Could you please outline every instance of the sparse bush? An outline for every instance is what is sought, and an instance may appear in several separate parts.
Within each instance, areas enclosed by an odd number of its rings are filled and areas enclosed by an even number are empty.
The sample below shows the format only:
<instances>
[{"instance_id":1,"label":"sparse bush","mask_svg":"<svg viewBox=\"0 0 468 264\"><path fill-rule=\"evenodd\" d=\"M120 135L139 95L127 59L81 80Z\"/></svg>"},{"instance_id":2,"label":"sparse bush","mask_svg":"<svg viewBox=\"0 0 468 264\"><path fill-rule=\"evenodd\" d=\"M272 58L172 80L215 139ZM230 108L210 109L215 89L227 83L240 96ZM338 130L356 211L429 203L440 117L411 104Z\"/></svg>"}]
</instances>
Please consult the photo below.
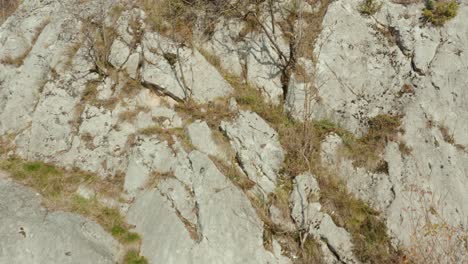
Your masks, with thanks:
<instances>
[{"instance_id":1,"label":"sparse bush","mask_svg":"<svg viewBox=\"0 0 468 264\"><path fill-rule=\"evenodd\" d=\"M364 1L360 3L358 7L359 12L364 15L369 15L367 16L373 15L378 12L381 8L382 7L382 3L376 0L362 0Z\"/></svg>"},{"instance_id":2,"label":"sparse bush","mask_svg":"<svg viewBox=\"0 0 468 264\"><path fill-rule=\"evenodd\" d=\"M430 23L436 26L442 26L448 21L456 16L458 12L459 4L456 0L429 0L426 2L426 6L423 10L422 17L423 21Z\"/></svg>"}]
</instances>

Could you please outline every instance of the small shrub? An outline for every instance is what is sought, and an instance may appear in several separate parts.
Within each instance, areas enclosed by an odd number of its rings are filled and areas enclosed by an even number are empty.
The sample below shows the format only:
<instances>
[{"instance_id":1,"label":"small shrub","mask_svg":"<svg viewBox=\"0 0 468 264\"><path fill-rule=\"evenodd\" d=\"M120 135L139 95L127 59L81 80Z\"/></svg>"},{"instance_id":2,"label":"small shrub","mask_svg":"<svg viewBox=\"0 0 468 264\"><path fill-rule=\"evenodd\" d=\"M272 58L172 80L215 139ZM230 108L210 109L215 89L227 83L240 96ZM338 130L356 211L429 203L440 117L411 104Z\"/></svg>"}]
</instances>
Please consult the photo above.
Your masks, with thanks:
<instances>
[{"instance_id":1,"label":"small shrub","mask_svg":"<svg viewBox=\"0 0 468 264\"><path fill-rule=\"evenodd\" d=\"M378 12L381 8L382 7L382 3L377 1L378 0L362 0L364 1L360 3L358 7L359 12L364 15L369 15L367 16L373 15Z\"/></svg>"},{"instance_id":2,"label":"small shrub","mask_svg":"<svg viewBox=\"0 0 468 264\"><path fill-rule=\"evenodd\" d=\"M432 0L428 0L422 14L423 21L430 23L436 26L442 26L448 21L456 16L458 12L459 4L456 0L438 0L436 1Z\"/></svg>"}]
</instances>

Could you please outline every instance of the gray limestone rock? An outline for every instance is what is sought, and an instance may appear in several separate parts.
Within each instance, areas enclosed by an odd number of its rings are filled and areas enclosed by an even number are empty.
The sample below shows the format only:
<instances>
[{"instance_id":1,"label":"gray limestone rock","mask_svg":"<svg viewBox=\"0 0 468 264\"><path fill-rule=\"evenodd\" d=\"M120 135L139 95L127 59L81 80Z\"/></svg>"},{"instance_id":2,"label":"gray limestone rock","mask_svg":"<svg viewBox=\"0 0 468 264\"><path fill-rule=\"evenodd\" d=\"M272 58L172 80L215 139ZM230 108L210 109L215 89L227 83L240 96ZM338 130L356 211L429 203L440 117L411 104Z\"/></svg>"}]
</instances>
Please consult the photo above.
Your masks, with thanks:
<instances>
[{"instance_id":1,"label":"gray limestone rock","mask_svg":"<svg viewBox=\"0 0 468 264\"><path fill-rule=\"evenodd\" d=\"M151 262L178 263L215 263L220 261L224 263L291 263L288 259L281 255L281 250L276 250L274 255L263 247L263 227L248 199L244 195L241 190L236 187L221 173L207 156L198 151L194 151L187 155L182 154L176 159L188 159L190 166L184 174L185 179L179 179L177 172L174 179L163 180L157 187L143 192L136 198L136 202L130 209L128 216L130 223L135 224L137 231L143 234L143 241L141 251ZM183 191L174 191L184 187L189 192L183 197Z\"/></svg>"},{"instance_id":2,"label":"gray limestone rock","mask_svg":"<svg viewBox=\"0 0 468 264\"><path fill-rule=\"evenodd\" d=\"M111 49L109 57L109 61L113 66L117 68L121 68L128 60L130 55L130 48L123 42L117 39L113 43L111 47Z\"/></svg>"},{"instance_id":3,"label":"gray limestone rock","mask_svg":"<svg viewBox=\"0 0 468 264\"><path fill-rule=\"evenodd\" d=\"M308 173L296 176L294 180L293 190L290 199L291 207L291 215L295 221L299 229L306 230L309 234L325 243L328 247L322 247L328 263L342 262L343 263L359 263L356 259L353 253L353 246L350 234L343 228L336 225L328 214L321 212L321 206L319 202L320 194L320 189L314 176Z\"/></svg>"},{"instance_id":4,"label":"gray limestone rock","mask_svg":"<svg viewBox=\"0 0 468 264\"><path fill-rule=\"evenodd\" d=\"M206 122L199 120L187 126L187 132L191 142L193 146L205 154L214 156L219 158L223 160L227 160L227 156L216 143L213 138L211 129L209 127Z\"/></svg>"},{"instance_id":5,"label":"gray limestone rock","mask_svg":"<svg viewBox=\"0 0 468 264\"><path fill-rule=\"evenodd\" d=\"M64 212L50 212L40 205L41 197L30 189L14 183L8 179L0 171L0 229L0 246L2 250L0 257L0 263L88 263L113 264L120 260L119 252L120 246L117 241L97 224L78 215Z\"/></svg>"},{"instance_id":6,"label":"gray limestone rock","mask_svg":"<svg viewBox=\"0 0 468 264\"><path fill-rule=\"evenodd\" d=\"M142 80L149 85L166 93L177 100L183 100L191 98L198 102L208 102L219 97L227 96L232 92L232 88L228 82L224 79L215 67L208 63L201 53L195 49L191 49L184 47L180 48L178 44L156 33L148 33L144 39L144 47L143 51L145 62L142 71ZM152 52L157 49L157 53Z\"/></svg>"},{"instance_id":7,"label":"gray limestone rock","mask_svg":"<svg viewBox=\"0 0 468 264\"><path fill-rule=\"evenodd\" d=\"M279 169L281 168L284 158L284 151L280 144L277 132L273 129L259 116L255 113L244 111L240 111L239 117L233 123L225 122L221 122L221 128L230 140L231 145L237 154L238 159L243 170L251 180L255 182L260 189L266 194L273 192L276 186Z\"/></svg>"}]
</instances>

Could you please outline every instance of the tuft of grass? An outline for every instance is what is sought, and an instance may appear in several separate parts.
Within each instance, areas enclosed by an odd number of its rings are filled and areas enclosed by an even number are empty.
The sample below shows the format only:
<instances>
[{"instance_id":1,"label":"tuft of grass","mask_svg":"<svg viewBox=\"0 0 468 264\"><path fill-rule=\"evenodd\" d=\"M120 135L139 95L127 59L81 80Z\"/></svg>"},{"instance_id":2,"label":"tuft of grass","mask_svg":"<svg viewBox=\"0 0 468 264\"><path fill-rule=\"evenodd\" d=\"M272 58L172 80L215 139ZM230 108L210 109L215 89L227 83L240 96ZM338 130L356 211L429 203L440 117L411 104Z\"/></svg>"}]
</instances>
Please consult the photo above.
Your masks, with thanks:
<instances>
[{"instance_id":1,"label":"tuft of grass","mask_svg":"<svg viewBox=\"0 0 468 264\"><path fill-rule=\"evenodd\" d=\"M130 123L134 122L134 121L140 112L148 112L151 110L147 107L138 106L136 109L132 110L125 111L120 113L119 116L119 121L122 122L126 122Z\"/></svg>"},{"instance_id":2,"label":"tuft of grass","mask_svg":"<svg viewBox=\"0 0 468 264\"><path fill-rule=\"evenodd\" d=\"M186 41L190 43L193 37L192 27L196 21L196 17L195 10L191 8L190 1L176 0L140 0L140 6L148 13L146 23L154 30L168 37L181 41Z\"/></svg>"},{"instance_id":3,"label":"tuft of grass","mask_svg":"<svg viewBox=\"0 0 468 264\"><path fill-rule=\"evenodd\" d=\"M175 178L174 172L171 171L166 173L162 173L154 171L151 174L145 185L146 188L150 188L157 187L160 182L165 179L171 178Z\"/></svg>"},{"instance_id":4,"label":"tuft of grass","mask_svg":"<svg viewBox=\"0 0 468 264\"><path fill-rule=\"evenodd\" d=\"M148 262L146 258L138 254L140 253L134 250L130 250L125 254L123 264L148 264Z\"/></svg>"},{"instance_id":5,"label":"tuft of grass","mask_svg":"<svg viewBox=\"0 0 468 264\"><path fill-rule=\"evenodd\" d=\"M0 158L1 158L9 152L15 149L13 142L16 136L14 133L12 133L0 137Z\"/></svg>"},{"instance_id":6,"label":"tuft of grass","mask_svg":"<svg viewBox=\"0 0 468 264\"><path fill-rule=\"evenodd\" d=\"M425 7L422 12L422 18L426 23L430 23L436 26L442 26L448 21L452 19L457 15L458 11L459 5L458 1L454 0L428 0Z\"/></svg>"},{"instance_id":7,"label":"tuft of grass","mask_svg":"<svg viewBox=\"0 0 468 264\"><path fill-rule=\"evenodd\" d=\"M129 231L129 227L125 222L118 209L105 207L95 199L87 199L75 194L80 185L85 184L96 189L106 189L106 195L116 198L123 188L114 184L106 180L102 180L90 173L77 170L65 170L52 165L36 161L25 161L15 157L6 160L0 160L0 169L9 172L13 180L37 190L44 198L43 202L46 207L53 210L60 210L74 212L85 216L99 223L106 230L122 243L134 242L139 240L138 235Z\"/></svg>"},{"instance_id":8,"label":"tuft of grass","mask_svg":"<svg viewBox=\"0 0 468 264\"><path fill-rule=\"evenodd\" d=\"M181 104L176 105L175 108L179 114L183 114L185 121L192 122L196 120L205 120L211 128L216 130L219 126L222 120L224 121L233 119L237 115L229 110L228 98L223 98L207 104L199 104L191 100Z\"/></svg>"},{"instance_id":9,"label":"tuft of grass","mask_svg":"<svg viewBox=\"0 0 468 264\"><path fill-rule=\"evenodd\" d=\"M64 55L65 59L64 64L66 69L70 69L73 63L73 60L81 47L82 43L78 41L76 41L69 44L68 48L63 55Z\"/></svg>"},{"instance_id":10,"label":"tuft of grass","mask_svg":"<svg viewBox=\"0 0 468 264\"><path fill-rule=\"evenodd\" d=\"M438 126L438 127L440 131L445 142L449 143L450 144L455 145L455 141L453 133L450 132L447 126L441 125Z\"/></svg>"},{"instance_id":11,"label":"tuft of grass","mask_svg":"<svg viewBox=\"0 0 468 264\"><path fill-rule=\"evenodd\" d=\"M358 9L361 14L369 16L373 15L378 12L381 8L382 7L382 3L376 0L364 0L359 4Z\"/></svg>"},{"instance_id":12,"label":"tuft of grass","mask_svg":"<svg viewBox=\"0 0 468 264\"><path fill-rule=\"evenodd\" d=\"M109 110L114 110L117 105L119 101L119 98L115 97L115 96L105 100L101 100L97 98L98 92L98 86L104 81L100 80L92 80L87 83L84 91L83 92L81 100L82 104L81 110L84 110L84 104L87 103L94 106L98 107L102 107Z\"/></svg>"},{"instance_id":13,"label":"tuft of grass","mask_svg":"<svg viewBox=\"0 0 468 264\"><path fill-rule=\"evenodd\" d=\"M229 179L237 186L242 190L246 191L250 190L255 186L255 182L251 180L236 167L235 164L237 164L234 158L233 158L229 164L227 162L223 161L217 157L211 156L211 160L215 163L216 166L222 173L224 175Z\"/></svg>"},{"instance_id":14,"label":"tuft of grass","mask_svg":"<svg viewBox=\"0 0 468 264\"><path fill-rule=\"evenodd\" d=\"M395 261L400 257L400 253L392 247L385 223L380 218L378 212L371 208L364 202L347 191L344 184L324 170L322 170L318 179L321 189L321 196L320 201L324 209L333 219L337 225L345 228L352 236L354 247L354 253L363 263L399 263Z\"/></svg>"},{"instance_id":15,"label":"tuft of grass","mask_svg":"<svg viewBox=\"0 0 468 264\"><path fill-rule=\"evenodd\" d=\"M193 30L196 26L199 31L209 35L213 32L216 24L222 16L227 17L232 16L233 12L240 6L244 6L245 1L246 3L255 2L251 0L244 0L234 4L228 1L198 0L138 0L137 5L147 13L146 23L150 26L152 30L156 31L167 37L171 38L179 42L183 42L189 44L191 43L194 35Z\"/></svg>"},{"instance_id":16,"label":"tuft of grass","mask_svg":"<svg viewBox=\"0 0 468 264\"><path fill-rule=\"evenodd\" d=\"M61 201L67 193L76 191L78 186L83 183L92 183L96 181L96 177L90 174L83 172L74 172L66 175L64 170L59 169L54 166L40 162L26 162L19 159L19 158L14 157L7 160L0 160L0 168L10 173L13 179L37 190L48 200L52 203L59 203L59 207L64 206Z\"/></svg>"},{"instance_id":17,"label":"tuft of grass","mask_svg":"<svg viewBox=\"0 0 468 264\"><path fill-rule=\"evenodd\" d=\"M318 242L314 239L309 236L304 240L306 241L301 242L300 259L299 263L303 264L318 263L323 263L323 255L322 250Z\"/></svg>"},{"instance_id":18,"label":"tuft of grass","mask_svg":"<svg viewBox=\"0 0 468 264\"><path fill-rule=\"evenodd\" d=\"M101 194L114 199L119 200L119 196L123 189L123 182L119 179L101 179L90 173L78 170L66 170L52 165L37 161L25 161L15 157L7 159L0 159L0 169L9 172L12 179L21 184L32 188L39 192L43 197L43 203L46 208L54 210L68 211L82 215L98 223L117 240L124 245L139 244L141 239L138 234L131 231L131 226L126 223L118 208L110 208L103 205L95 198L91 199L87 199L76 194L78 187L83 184L89 186Z\"/></svg>"},{"instance_id":19,"label":"tuft of grass","mask_svg":"<svg viewBox=\"0 0 468 264\"><path fill-rule=\"evenodd\" d=\"M366 134L359 138L353 134L337 125L327 120L314 121L314 127L319 139L322 140L328 133L335 133L341 137L345 147L342 151L345 156L353 160L353 164L357 167L364 167L372 171L378 171L381 169L383 161L381 157L386 145L390 141L395 141L397 137L398 132L401 132L400 128L401 124L401 116L395 115L382 114L368 120L368 124L369 128Z\"/></svg>"},{"instance_id":20,"label":"tuft of grass","mask_svg":"<svg viewBox=\"0 0 468 264\"><path fill-rule=\"evenodd\" d=\"M179 139L181 143L185 150L190 151L194 149L194 148L187 134L183 128L164 128L159 125L154 125L139 130L140 135L150 136L157 135L160 140L168 142L169 146L173 146L176 142L175 138Z\"/></svg>"},{"instance_id":21,"label":"tuft of grass","mask_svg":"<svg viewBox=\"0 0 468 264\"><path fill-rule=\"evenodd\" d=\"M140 235L134 232L130 232L123 222L118 223L120 224L116 224L112 227L111 232L111 234L124 244L127 244L137 242L141 240Z\"/></svg>"}]
</instances>

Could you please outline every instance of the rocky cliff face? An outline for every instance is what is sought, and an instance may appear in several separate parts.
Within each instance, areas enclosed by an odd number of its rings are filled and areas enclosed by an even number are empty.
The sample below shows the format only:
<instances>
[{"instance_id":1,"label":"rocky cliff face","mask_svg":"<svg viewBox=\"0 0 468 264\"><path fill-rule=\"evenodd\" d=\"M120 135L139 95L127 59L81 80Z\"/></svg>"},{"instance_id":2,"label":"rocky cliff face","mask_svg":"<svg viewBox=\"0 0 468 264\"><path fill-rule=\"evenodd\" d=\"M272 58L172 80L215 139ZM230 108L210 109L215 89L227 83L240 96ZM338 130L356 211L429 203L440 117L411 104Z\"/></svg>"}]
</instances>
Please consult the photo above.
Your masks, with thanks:
<instances>
[{"instance_id":1,"label":"rocky cliff face","mask_svg":"<svg viewBox=\"0 0 468 264\"><path fill-rule=\"evenodd\" d=\"M360 14L361 1L268 1L236 5L236 1L203 1L190 3L165 1L47 0L41 1L23 0L0 26L0 167L0 200L1 238L0 260L12 263L116 263L394 263L399 261L461 263L467 262L468 176L468 110L466 102L468 79L468 0L457 1L458 14L442 26L433 26L422 17L423 1L384 1L374 15ZM45 170L39 170L27 161L63 168L64 176L75 171L87 172L120 191L111 193L100 185L81 180L50 194ZM94 211L116 209L126 223L122 225L139 239L122 239L121 231L102 219L109 216ZM13 181L28 185L50 200L71 199L72 206L51 206L51 202L40 203L33 191Z\"/></svg>"}]
</instances>

